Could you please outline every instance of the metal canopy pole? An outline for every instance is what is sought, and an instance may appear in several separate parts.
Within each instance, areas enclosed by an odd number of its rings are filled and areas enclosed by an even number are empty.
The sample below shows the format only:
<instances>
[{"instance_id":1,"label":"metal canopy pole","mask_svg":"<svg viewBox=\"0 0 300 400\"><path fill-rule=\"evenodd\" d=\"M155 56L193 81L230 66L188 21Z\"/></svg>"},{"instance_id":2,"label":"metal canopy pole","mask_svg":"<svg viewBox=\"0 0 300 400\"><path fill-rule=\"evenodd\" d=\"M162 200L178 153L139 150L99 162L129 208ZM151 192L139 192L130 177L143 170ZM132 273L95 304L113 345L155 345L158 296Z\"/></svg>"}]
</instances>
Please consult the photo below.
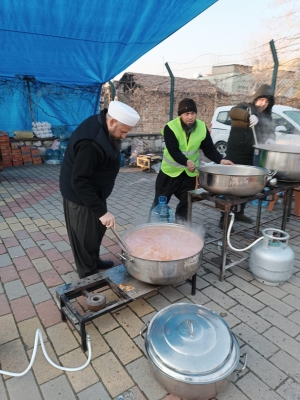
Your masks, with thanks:
<instances>
[{"instance_id":1,"label":"metal canopy pole","mask_svg":"<svg viewBox=\"0 0 300 400\"><path fill-rule=\"evenodd\" d=\"M111 90L111 100L113 101L115 97L115 89L114 85L110 80L109 83Z\"/></svg>"},{"instance_id":2,"label":"metal canopy pole","mask_svg":"<svg viewBox=\"0 0 300 400\"><path fill-rule=\"evenodd\" d=\"M275 94L276 83L278 71L278 68L279 64L276 50L274 40L272 40L268 43L270 43L271 50L273 58L274 64L274 68L273 72L272 83L271 85Z\"/></svg>"},{"instance_id":3,"label":"metal canopy pole","mask_svg":"<svg viewBox=\"0 0 300 400\"><path fill-rule=\"evenodd\" d=\"M175 79L173 74L168 64L169 63L165 63L165 65L169 73L171 80L170 97L170 118L169 116L170 122L173 118L173 114L174 100L174 83Z\"/></svg>"},{"instance_id":4,"label":"metal canopy pole","mask_svg":"<svg viewBox=\"0 0 300 400\"><path fill-rule=\"evenodd\" d=\"M33 123L34 121L34 114L32 104L32 100L30 84L29 82L34 82L35 80L35 78L30 76L25 76L24 75L23 80L25 80L27 85L28 95L30 109L31 119Z\"/></svg>"}]
</instances>

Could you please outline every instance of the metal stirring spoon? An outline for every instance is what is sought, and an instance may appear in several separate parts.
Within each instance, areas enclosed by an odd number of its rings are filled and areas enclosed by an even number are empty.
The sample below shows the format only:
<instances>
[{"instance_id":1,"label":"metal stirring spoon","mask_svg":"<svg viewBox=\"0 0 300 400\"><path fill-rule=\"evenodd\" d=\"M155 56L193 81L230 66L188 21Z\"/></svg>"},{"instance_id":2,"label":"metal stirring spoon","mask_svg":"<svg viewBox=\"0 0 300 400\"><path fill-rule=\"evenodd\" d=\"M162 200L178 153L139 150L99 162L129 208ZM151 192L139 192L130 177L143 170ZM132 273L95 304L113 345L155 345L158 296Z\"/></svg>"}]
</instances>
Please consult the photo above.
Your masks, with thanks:
<instances>
[{"instance_id":1,"label":"metal stirring spoon","mask_svg":"<svg viewBox=\"0 0 300 400\"><path fill-rule=\"evenodd\" d=\"M125 250L129 255L130 253L130 251L128 246L124 240L116 230L116 229L112 227L110 228L116 237L119 241L122 246L120 246L124 248L122 249Z\"/></svg>"}]
</instances>

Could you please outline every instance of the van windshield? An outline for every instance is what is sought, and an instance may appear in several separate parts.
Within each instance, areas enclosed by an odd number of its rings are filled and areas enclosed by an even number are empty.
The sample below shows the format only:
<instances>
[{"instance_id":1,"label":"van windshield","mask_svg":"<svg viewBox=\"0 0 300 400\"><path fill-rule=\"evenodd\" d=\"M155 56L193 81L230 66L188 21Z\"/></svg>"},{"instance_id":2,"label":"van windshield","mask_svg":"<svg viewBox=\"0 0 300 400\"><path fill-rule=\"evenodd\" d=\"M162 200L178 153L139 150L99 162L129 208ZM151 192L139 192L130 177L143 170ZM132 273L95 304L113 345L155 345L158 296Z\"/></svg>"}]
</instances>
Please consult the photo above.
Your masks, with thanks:
<instances>
[{"instance_id":1,"label":"van windshield","mask_svg":"<svg viewBox=\"0 0 300 400\"><path fill-rule=\"evenodd\" d=\"M300 125L300 111L292 110L290 111L284 111L283 113L285 114L295 122L299 125Z\"/></svg>"}]
</instances>

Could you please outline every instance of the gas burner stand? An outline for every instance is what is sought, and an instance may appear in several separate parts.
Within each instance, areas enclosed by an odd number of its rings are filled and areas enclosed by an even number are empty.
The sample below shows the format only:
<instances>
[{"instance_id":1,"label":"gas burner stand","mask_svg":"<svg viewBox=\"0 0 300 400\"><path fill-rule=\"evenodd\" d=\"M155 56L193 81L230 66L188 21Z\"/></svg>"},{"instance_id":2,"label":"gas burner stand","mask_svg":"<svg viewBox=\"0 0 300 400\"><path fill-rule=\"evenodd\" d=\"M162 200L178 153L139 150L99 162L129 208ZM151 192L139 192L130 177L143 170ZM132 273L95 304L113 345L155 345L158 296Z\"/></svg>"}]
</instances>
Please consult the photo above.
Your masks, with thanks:
<instances>
[{"instance_id":1,"label":"gas burner stand","mask_svg":"<svg viewBox=\"0 0 300 400\"><path fill-rule=\"evenodd\" d=\"M139 298L156 291L163 286L157 285L152 285L139 281L128 274L124 266L120 265L75 282L63 285L56 288L56 297L59 303L61 315L63 321L69 320L81 337L81 344L83 351L87 351L86 324L94 319L119 308ZM118 299L107 303L105 308L95 312L87 311L82 316L74 307L71 300L81 296L85 296L94 291L106 287L110 288L118 297ZM196 288L196 273L191 279L187 280L191 285L191 294L195 296ZM119 288L118 284L122 284L134 289L129 291L125 291Z\"/></svg>"},{"instance_id":2,"label":"gas burner stand","mask_svg":"<svg viewBox=\"0 0 300 400\"><path fill-rule=\"evenodd\" d=\"M188 212L187 221L191 226L192 208L192 204L204 200L206 200L214 204L203 203L205 206L217 209L224 212L224 226L228 226L229 220L229 215L233 206L252 201L257 199L258 201L257 213L255 227L255 237L258 237L260 224L262 201L269 195L272 199L275 194L284 191L286 192L286 201L284 205L281 224L281 230L285 230L286 224L290 215L293 189L299 186L300 182L280 182L274 187L270 187L268 191L251 196L244 197L228 196L222 196L213 194L202 189L193 190L188 192ZM245 257L238 261L226 265L227 245L227 230L224 228L222 239L222 248L220 262L218 265L220 269L220 273L219 278L221 282L224 279L226 270L249 258ZM211 262L213 260L206 260Z\"/></svg>"}]
</instances>

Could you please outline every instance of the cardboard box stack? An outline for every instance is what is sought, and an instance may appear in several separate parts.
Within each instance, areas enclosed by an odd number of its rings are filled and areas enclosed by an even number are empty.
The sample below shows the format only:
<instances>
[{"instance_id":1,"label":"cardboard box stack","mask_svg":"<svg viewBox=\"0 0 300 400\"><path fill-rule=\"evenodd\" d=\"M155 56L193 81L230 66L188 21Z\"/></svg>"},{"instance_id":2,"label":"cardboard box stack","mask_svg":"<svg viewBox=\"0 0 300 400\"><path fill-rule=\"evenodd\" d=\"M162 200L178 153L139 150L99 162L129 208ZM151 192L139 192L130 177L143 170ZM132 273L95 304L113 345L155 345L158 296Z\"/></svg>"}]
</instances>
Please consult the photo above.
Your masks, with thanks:
<instances>
[{"instance_id":1,"label":"cardboard box stack","mask_svg":"<svg viewBox=\"0 0 300 400\"><path fill-rule=\"evenodd\" d=\"M32 161L34 165L42 164L42 160L40 156L40 150L36 147L31 147L31 153Z\"/></svg>"},{"instance_id":2,"label":"cardboard box stack","mask_svg":"<svg viewBox=\"0 0 300 400\"><path fill-rule=\"evenodd\" d=\"M8 132L6 132L0 131L0 146L2 157L2 166L4 167L8 166L12 166L12 154L10 145Z\"/></svg>"},{"instance_id":3,"label":"cardboard box stack","mask_svg":"<svg viewBox=\"0 0 300 400\"><path fill-rule=\"evenodd\" d=\"M30 151L30 146L21 146L20 148L22 156L22 160L24 165L32 165L32 159Z\"/></svg>"},{"instance_id":4,"label":"cardboard box stack","mask_svg":"<svg viewBox=\"0 0 300 400\"><path fill-rule=\"evenodd\" d=\"M42 164L42 160L40 155L40 151L37 147L33 146L32 147L28 146L21 146L17 143L10 143L9 138L8 132L4 132L0 131L0 148L2 156L2 166L5 167L12 166L31 165L35 165Z\"/></svg>"}]
</instances>

